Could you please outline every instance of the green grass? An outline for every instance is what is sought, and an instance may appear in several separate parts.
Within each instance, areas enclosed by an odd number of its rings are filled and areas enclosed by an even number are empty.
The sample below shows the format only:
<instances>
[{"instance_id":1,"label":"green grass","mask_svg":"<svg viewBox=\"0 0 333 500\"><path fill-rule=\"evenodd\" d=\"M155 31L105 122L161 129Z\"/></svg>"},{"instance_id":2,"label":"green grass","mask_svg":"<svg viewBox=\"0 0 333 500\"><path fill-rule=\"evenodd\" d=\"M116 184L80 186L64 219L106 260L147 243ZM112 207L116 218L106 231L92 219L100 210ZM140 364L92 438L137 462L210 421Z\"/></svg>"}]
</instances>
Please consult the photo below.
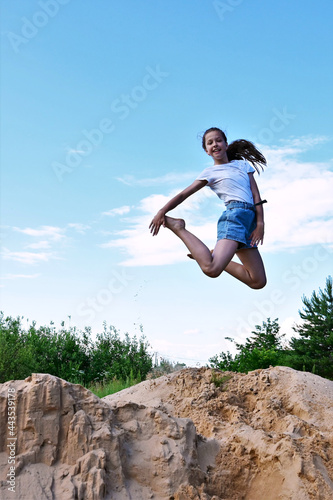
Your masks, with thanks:
<instances>
[{"instance_id":1,"label":"green grass","mask_svg":"<svg viewBox=\"0 0 333 500\"><path fill-rule=\"evenodd\" d=\"M93 384L87 388L96 395L100 398L102 398L108 395L116 393L122 390L130 387L140 382L141 381L131 378L127 378L127 380L125 381L114 379L110 381L96 382L98 383Z\"/></svg>"},{"instance_id":2,"label":"green grass","mask_svg":"<svg viewBox=\"0 0 333 500\"><path fill-rule=\"evenodd\" d=\"M222 386L232 378L232 375L221 375L221 373L217 373L213 370L212 372L211 383L214 383L216 387L220 387Z\"/></svg>"}]
</instances>

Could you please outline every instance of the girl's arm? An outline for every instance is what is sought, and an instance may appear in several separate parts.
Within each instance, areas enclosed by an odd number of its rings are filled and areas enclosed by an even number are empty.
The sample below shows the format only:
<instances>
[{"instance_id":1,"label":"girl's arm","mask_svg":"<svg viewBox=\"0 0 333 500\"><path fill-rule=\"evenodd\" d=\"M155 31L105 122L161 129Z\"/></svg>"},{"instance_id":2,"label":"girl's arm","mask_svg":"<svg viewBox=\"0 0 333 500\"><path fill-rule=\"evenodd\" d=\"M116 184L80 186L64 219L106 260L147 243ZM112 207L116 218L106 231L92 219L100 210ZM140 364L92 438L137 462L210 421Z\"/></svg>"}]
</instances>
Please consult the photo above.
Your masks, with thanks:
<instances>
[{"instance_id":1,"label":"girl's arm","mask_svg":"<svg viewBox=\"0 0 333 500\"><path fill-rule=\"evenodd\" d=\"M251 235L251 246L258 245L259 243L263 244L264 234L264 216L263 205L258 205L254 208L256 208L256 222L257 224L255 229ZM250 181L250 185L253 197L254 203L255 204L261 201L261 199L258 187L254 178L253 173L249 173Z\"/></svg>"},{"instance_id":2,"label":"girl's arm","mask_svg":"<svg viewBox=\"0 0 333 500\"><path fill-rule=\"evenodd\" d=\"M161 209L158 212L152 220L149 226L151 232L153 236L157 235L162 224L165 228L165 214L175 208L190 196L201 189L206 185L208 181L204 180L196 180L189 186L179 193L174 197Z\"/></svg>"}]
</instances>

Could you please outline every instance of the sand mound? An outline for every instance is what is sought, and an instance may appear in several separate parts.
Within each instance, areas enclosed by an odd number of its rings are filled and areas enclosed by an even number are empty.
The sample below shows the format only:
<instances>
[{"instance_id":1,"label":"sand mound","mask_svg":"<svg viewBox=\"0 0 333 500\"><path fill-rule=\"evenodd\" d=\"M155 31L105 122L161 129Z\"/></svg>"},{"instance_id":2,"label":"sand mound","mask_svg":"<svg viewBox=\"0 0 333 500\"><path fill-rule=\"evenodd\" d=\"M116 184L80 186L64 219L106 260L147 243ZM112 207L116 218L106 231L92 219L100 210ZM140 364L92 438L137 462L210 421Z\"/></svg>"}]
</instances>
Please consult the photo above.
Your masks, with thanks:
<instances>
[{"instance_id":1,"label":"sand mound","mask_svg":"<svg viewBox=\"0 0 333 500\"><path fill-rule=\"evenodd\" d=\"M24 381L11 381L0 386L0 495L1 499L40 500L48 499L183 500L305 500L333 498L333 382L309 373L298 372L283 366L242 374L213 372L209 368L187 369L158 379L146 381L136 386L101 400L85 389L49 375L34 374Z\"/></svg>"}]
</instances>

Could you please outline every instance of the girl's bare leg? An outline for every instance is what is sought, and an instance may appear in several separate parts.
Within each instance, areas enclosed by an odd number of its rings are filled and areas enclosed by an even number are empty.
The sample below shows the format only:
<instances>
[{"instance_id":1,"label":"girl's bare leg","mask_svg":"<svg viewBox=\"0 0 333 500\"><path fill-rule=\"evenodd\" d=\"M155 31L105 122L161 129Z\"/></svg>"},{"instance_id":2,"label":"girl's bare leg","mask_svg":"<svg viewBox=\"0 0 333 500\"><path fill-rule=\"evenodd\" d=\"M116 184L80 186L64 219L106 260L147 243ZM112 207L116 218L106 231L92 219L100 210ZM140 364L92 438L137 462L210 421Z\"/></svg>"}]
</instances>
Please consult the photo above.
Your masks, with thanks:
<instances>
[{"instance_id":1,"label":"girl's bare leg","mask_svg":"<svg viewBox=\"0 0 333 500\"><path fill-rule=\"evenodd\" d=\"M231 261L225 269L226 272L254 289L260 289L264 287L267 281L263 261L257 248L252 248L248 249L238 250L237 255L243 264Z\"/></svg>"},{"instance_id":2,"label":"girl's bare leg","mask_svg":"<svg viewBox=\"0 0 333 500\"><path fill-rule=\"evenodd\" d=\"M166 216L166 227L175 233L185 244L189 250L193 259L196 260L203 272L210 277L218 277L224 270L253 289L258 289L263 288L266 284L266 276L264 266L259 252L256 248L237 250L238 242L231 240L223 239L218 241L213 252L198 238L187 230L183 219L176 219ZM237 251L237 256L238 256L242 263L240 264L231 260Z\"/></svg>"},{"instance_id":3,"label":"girl's bare leg","mask_svg":"<svg viewBox=\"0 0 333 500\"><path fill-rule=\"evenodd\" d=\"M220 240L217 244L212 255L208 247L198 238L187 230L185 227L185 221L182 219L175 219L167 216L165 217L166 227L168 228L176 234L184 243L190 251L192 256L197 262L204 273L211 277L218 277L230 262L236 251L238 246L238 242L231 240Z\"/></svg>"}]
</instances>

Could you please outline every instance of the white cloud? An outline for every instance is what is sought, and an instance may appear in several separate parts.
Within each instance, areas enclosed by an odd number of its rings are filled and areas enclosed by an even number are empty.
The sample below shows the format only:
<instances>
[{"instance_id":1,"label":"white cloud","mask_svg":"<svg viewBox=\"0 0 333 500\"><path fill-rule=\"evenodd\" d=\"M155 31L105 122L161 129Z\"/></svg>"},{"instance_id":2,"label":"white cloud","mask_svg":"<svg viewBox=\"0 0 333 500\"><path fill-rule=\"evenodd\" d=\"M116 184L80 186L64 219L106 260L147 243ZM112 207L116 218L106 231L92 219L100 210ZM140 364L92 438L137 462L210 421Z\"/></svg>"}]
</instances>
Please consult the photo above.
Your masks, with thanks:
<instances>
[{"instance_id":1,"label":"white cloud","mask_svg":"<svg viewBox=\"0 0 333 500\"><path fill-rule=\"evenodd\" d=\"M134 224L133 229L123 230L118 232L115 238L100 246L104 248L118 248L122 253L126 253L129 257L122 264L128 266L134 266L157 265L173 263L186 259L186 255L180 242L175 238L172 239L173 244L170 245L170 241L166 234L166 230L161 229L161 231L157 238L153 238L149 232L148 228L150 219L146 216L133 220Z\"/></svg>"},{"instance_id":2,"label":"white cloud","mask_svg":"<svg viewBox=\"0 0 333 500\"><path fill-rule=\"evenodd\" d=\"M288 146L295 153L301 152L305 150L308 150L320 144L331 141L328 136L303 136L299 137L291 137L287 140L281 141L282 146L284 147L284 156L288 150ZM277 146L275 149L279 149Z\"/></svg>"},{"instance_id":3,"label":"white cloud","mask_svg":"<svg viewBox=\"0 0 333 500\"><path fill-rule=\"evenodd\" d=\"M188 260L187 254L188 252L183 243L168 229L161 227L159 234L153 238L149 230L149 225L152 218L158 210L169 198L161 195L153 195L142 200L138 209L143 212L142 216L133 217L129 228L116 232L113 238L107 243L100 245L104 248L118 248L122 254L127 254L128 258L120 263L123 265L128 266L143 266L168 265ZM202 224L195 224L195 217L189 213L191 206L191 202L187 199L183 206L175 216L183 217L187 215L187 228L212 247L215 243L216 225L216 219L209 220ZM198 203L193 199L192 204ZM148 216L146 211L150 211Z\"/></svg>"},{"instance_id":4,"label":"white cloud","mask_svg":"<svg viewBox=\"0 0 333 500\"><path fill-rule=\"evenodd\" d=\"M30 266L33 266L55 260L63 260L58 251L59 245L62 249L68 243L69 239L66 233L69 229L73 229L79 232L83 232L90 227L82 224L70 224L63 228L49 225L40 226L36 228L28 227L23 228L15 227L10 228L15 232L24 236L24 241L19 242L19 250L6 248L3 249L2 254L3 259L7 261L11 261ZM26 276L17 274L20 278ZM36 275L25 275L30 277ZM18 244L15 240L15 245Z\"/></svg>"},{"instance_id":5,"label":"white cloud","mask_svg":"<svg viewBox=\"0 0 333 500\"><path fill-rule=\"evenodd\" d=\"M25 264L32 265L42 262L46 262L57 257L52 253L43 252L39 253L31 252L13 252L7 249L3 249L3 258L6 260L10 260L18 262Z\"/></svg>"},{"instance_id":6,"label":"white cloud","mask_svg":"<svg viewBox=\"0 0 333 500\"><path fill-rule=\"evenodd\" d=\"M55 251L46 251L59 244L63 245L67 238L65 234L66 228L55 227L55 226L44 225L37 228L26 227L26 228L13 227L12 229L16 232L31 238L36 239L43 238L39 241L33 241L30 243L20 245L30 250L36 250L36 252L28 251L13 251L5 248L3 252L3 259L8 260L15 261L23 264L32 265L56 259L61 259L57 255ZM71 223L67 226L70 227Z\"/></svg>"},{"instance_id":7,"label":"white cloud","mask_svg":"<svg viewBox=\"0 0 333 500\"><path fill-rule=\"evenodd\" d=\"M333 174L330 163L316 162L302 162L294 158L295 152L305 152L309 146L309 141L306 139L303 145L299 139L296 146L288 144L285 148L265 150L269 166L258 182L262 196L267 199L268 203L265 207L266 228L265 249L269 251L289 249L319 243L333 243L333 206L332 202L333 182Z\"/></svg>"},{"instance_id":8,"label":"white cloud","mask_svg":"<svg viewBox=\"0 0 333 500\"><path fill-rule=\"evenodd\" d=\"M48 249L51 247L50 242L44 240L39 242L27 245L27 248L35 249L37 250L44 249Z\"/></svg>"},{"instance_id":9,"label":"white cloud","mask_svg":"<svg viewBox=\"0 0 333 500\"><path fill-rule=\"evenodd\" d=\"M15 227L13 229L16 231L29 236L36 237L50 238L52 240L57 241L62 239L65 237L63 233L64 233L64 229L58 227L50 226L42 226L38 229L28 228L23 229Z\"/></svg>"},{"instance_id":10,"label":"white cloud","mask_svg":"<svg viewBox=\"0 0 333 500\"><path fill-rule=\"evenodd\" d=\"M108 211L102 213L103 216L111 216L124 215L130 212L131 209L130 206L124 206L116 208L115 208Z\"/></svg>"},{"instance_id":11,"label":"white cloud","mask_svg":"<svg viewBox=\"0 0 333 500\"><path fill-rule=\"evenodd\" d=\"M80 223L69 223L67 227L75 230L80 234L85 234L88 229L90 229L90 227L91 226Z\"/></svg>"},{"instance_id":12,"label":"white cloud","mask_svg":"<svg viewBox=\"0 0 333 500\"><path fill-rule=\"evenodd\" d=\"M197 176L200 171L196 172L185 172L187 173L171 172L164 175L152 178L147 178L139 179L131 175L125 175L122 177L115 178L120 182L126 185L131 186L150 187L159 185L172 184L178 184L187 183L192 180Z\"/></svg>"}]
</instances>

